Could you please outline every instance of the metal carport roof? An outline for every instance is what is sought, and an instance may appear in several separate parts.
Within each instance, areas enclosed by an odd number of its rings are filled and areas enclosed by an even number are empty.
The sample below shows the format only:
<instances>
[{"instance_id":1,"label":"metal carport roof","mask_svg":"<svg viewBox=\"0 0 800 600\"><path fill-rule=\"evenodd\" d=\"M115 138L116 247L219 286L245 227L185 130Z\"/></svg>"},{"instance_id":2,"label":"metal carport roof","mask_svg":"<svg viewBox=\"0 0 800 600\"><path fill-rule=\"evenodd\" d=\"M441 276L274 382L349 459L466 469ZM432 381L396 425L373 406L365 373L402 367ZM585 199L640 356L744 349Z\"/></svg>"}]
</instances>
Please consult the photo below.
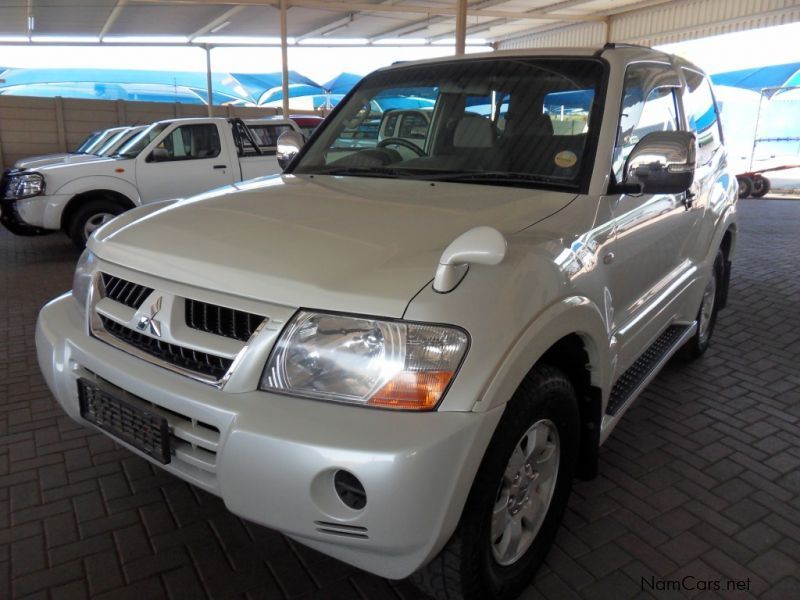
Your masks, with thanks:
<instances>
[{"instance_id":1,"label":"metal carport roof","mask_svg":"<svg viewBox=\"0 0 800 600\"><path fill-rule=\"evenodd\" d=\"M463 52L466 37L479 38L498 49L555 46L598 46L609 41L660 44L800 20L800 0L271 0L41 0L1 0L0 5L0 44L194 44L209 48L222 45L281 45L284 97L288 95L288 46L350 44L361 46L373 44L420 44L455 43L457 53ZM212 71L208 54L207 71Z\"/></svg>"}]
</instances>

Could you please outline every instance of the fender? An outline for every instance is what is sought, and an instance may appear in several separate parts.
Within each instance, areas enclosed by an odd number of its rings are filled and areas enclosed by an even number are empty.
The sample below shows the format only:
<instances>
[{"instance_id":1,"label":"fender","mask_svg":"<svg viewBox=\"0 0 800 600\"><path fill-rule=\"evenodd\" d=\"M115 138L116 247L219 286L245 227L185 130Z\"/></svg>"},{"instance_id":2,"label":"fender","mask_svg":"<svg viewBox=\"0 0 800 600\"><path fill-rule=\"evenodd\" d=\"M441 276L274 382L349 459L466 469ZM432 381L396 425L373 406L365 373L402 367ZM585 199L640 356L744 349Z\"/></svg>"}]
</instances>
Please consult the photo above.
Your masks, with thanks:
<instances>
[{"instance_id":1,"label":"fender","mask_svg":"<svg viewBox=\"0 0 800 600\"><path fill-rule=\"evenodd\" d=\"M603 311L588 298L581 296L572 296L560 300L539 313L528 325L507 353L501 365L474 406L475 411L489 410L508 401L532 367L555 343L567 335L576 334L582 339L590 361L591 383L603 391L603 404L607 399L613 365L616 359Z\"/></svg>"},{"instance_id":2,"label":"fender","mask_svg":"<svg viewBox=\"0 0 800 600\"><path fill-rule=\"evenodd\" d=\"M55 191L52 196L44 196L47 202L45 207L44 220L45 227L52 229L60 229L63 211L76 195L99 190L108 190L116 192L126 197L136 206L141 206L141 199L137 188L127 180L117 177L101 175L94 175L77 178L66 183ZM66 196L68 200L64 201Z\"/></svg>"}]
</instances>

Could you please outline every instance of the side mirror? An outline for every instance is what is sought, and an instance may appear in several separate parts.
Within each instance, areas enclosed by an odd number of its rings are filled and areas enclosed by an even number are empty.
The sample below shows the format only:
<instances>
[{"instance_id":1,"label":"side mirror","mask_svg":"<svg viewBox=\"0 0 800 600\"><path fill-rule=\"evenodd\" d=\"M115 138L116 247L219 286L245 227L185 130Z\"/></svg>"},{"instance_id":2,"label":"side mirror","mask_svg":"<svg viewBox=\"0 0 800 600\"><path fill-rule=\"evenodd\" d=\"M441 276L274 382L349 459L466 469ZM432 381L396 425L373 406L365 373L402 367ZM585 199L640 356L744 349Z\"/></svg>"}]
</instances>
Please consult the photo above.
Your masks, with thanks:
<instances>
[{"instance_id":1,"label":"side mirror","mask_svg":"<svg viewBox=\"0 0 800 600\"><path fill-rule=\"evenodd\" d=\"M658 131L647 134L636 144L626 160L623 172L626 176L621 186L621 191L636 190L646 194L677 194L687 191L693 183L695 167L696 147L695 134L684 131Z\"/></svg>"},{"instance_id":2,"label":"side mirror","mask_svg":"<svg viewBox=\"0 0 800 600\"><path fill-rule=\"evenodd\" d=\"M164 148L154 148L148 156L145 162L163 162L169 160L169 152Z\"/></svg>"},{"instance_id":3,"label":"side mirror","mask_svg":"<svg viewBox=\"0 0 800 600\"><path fill-rule=\"evenodd\" d=\"M298 132L292 130L283 132L278 138L277 145L276 158L281 169L285 169L303 146L304 142L303 136Z\"/></svg>"}]
</instances>

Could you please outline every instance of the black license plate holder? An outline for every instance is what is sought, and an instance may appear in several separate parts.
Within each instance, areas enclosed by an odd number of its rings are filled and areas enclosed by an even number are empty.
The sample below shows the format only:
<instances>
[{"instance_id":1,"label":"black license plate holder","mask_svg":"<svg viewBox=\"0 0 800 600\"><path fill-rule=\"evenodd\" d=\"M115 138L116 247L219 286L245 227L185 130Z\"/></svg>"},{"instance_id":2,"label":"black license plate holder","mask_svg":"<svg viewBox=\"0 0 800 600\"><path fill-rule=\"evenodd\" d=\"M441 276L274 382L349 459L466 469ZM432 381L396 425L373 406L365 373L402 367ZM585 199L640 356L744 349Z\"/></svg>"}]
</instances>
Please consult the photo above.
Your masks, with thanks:
<instances>
[{"instance_id":1,"label":"black license plate holder","mask_svg":"<svg viewBox=\"0 0 800 600\"><path fill-rule=\"evenodd\" d=\"M77 380L81 416L113 437L128 444L162 464L169 464L171 457L169 425L166 418L149 409L146 403L120 390L111 390L85 378L81 378Z\"/></svg>"}]
</instances>

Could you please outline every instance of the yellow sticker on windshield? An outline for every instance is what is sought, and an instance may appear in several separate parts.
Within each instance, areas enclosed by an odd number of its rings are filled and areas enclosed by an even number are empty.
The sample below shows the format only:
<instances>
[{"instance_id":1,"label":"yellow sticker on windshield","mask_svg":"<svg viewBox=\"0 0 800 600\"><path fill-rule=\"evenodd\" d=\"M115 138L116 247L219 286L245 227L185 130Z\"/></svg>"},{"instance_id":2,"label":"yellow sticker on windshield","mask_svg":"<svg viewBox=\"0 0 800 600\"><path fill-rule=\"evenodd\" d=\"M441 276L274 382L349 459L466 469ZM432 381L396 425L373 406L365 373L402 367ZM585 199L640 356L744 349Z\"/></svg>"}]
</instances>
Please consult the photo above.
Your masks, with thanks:
<instances>
[{"instance_id":1,"label":"yellow sticker on windshield","mask_svg":"<svg viewBox=\"0 0 800 600\"><path fill-rule=\"evenodd\" d=\"M577 158L576 154L571 151L565 151L562 151L555 155L554 161L557 166L561 168L568 168L573 166L577 163Z\"/></svg>"}]
</instances>

